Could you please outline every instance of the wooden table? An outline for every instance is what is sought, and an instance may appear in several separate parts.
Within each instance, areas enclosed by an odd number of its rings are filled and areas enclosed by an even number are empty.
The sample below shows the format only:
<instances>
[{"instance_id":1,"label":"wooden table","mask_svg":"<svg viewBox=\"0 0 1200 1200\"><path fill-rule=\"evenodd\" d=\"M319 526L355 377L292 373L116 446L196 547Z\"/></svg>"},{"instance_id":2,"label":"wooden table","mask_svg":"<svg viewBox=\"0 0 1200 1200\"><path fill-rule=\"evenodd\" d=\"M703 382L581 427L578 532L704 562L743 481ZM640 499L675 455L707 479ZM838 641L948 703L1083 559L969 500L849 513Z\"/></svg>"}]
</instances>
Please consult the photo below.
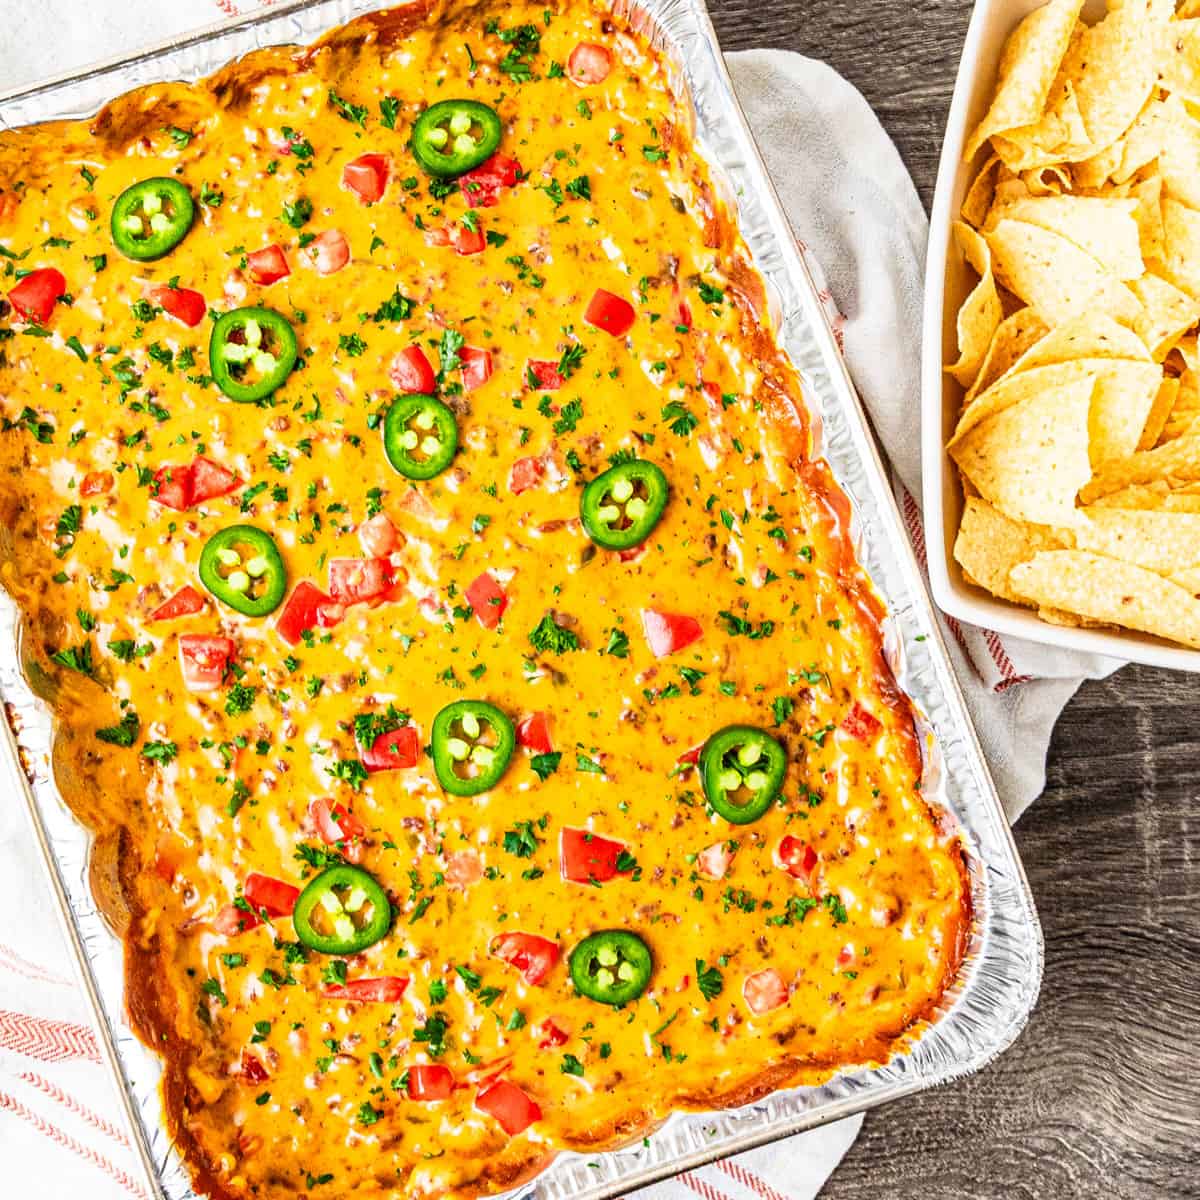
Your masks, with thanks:
<instances>
[{"instance_id":1,"label":"wooden table","mask_svg":"<svg viewBox=\"0 0 1200 1200\"><path fill-rule=\"evenodd\" d=\"M924 1200L991 1198L1141 1200L1200 1196L1200 769L1200 678L1130 666L1102 683L1085 685L1058 723L1050 754L1047 791L1016 829L1047 940L1045 978L1039 1004L1024 1035L997 1063L965 1081L868 1115L861 1137L822 1194L832 1200L920 1196ZM826 60L863 92L898 145L927 206L932 195L942 131L971 7L969 0L863 3L832 0L708 0L724 49L779 46Z\"/></svg>"}]
</instances>

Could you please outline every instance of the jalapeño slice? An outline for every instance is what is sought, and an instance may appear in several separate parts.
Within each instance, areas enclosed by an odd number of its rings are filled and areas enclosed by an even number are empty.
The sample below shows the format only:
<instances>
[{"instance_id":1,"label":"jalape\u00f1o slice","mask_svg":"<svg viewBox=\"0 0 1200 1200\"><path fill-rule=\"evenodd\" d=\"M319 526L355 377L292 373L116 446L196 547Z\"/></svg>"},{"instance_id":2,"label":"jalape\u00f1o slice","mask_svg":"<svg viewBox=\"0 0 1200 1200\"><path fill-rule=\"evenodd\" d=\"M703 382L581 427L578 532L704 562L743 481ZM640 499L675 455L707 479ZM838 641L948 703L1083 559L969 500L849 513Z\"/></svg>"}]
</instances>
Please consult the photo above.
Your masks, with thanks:
<instances>
[{"instance_id":1,"label":"jalape\u00f1o slice","mask_svg":"<svg viewBox=\"0 0 1200 1200\"><path fill-rule=\"evenodd\" d=\"M636 459L618 464L589 482L582 492L580 514L584 529L593 542L606 549L623 550L637 546L647 539L660 520L669 495L669 487L666 476L656 464L645 460Z\"/></svg>"},{"instance_id":2,"label":"jalape\u00f1o slice","mask_svg":"<svg viewBox=\"0 0 1200 1200\"><path fill-rule=\"evenodd\" d=\"M397 398L388 410L383 426L384 452L393 468L411 480L427 480L441 473L451 464L458 445L458 431L454 414L445 404L432 396L421 394L409 394Z\"/></svg>"},{"instance_id":3,"label":"jalape\u00f1o slice","mask_svg":"<svg viewBox=\"0 0 1200 1200\"><path fill-rule=\"evenodd\" d=\"M392 912L388 898L380 884L368 873L356 867L343 864L328 868L312 880L297 897L292 917L295 931L300 941L312 950L328 955L351 955L361 952L385 936L391 926Z\"/></svg>"},{"instance_id":4,"label":"jalape\u00f1o slice","mask_svg":"<svg viewBox=\"0 0 1200 1200\"><path fill-rule=\"evenodd\" d=\"M451 99L434 103L420 115L414 125L411 138L411 148L418 163L428 174L441 178L452 178L471 170L490 158L499 146L502 130L500 119L495 110L483 103L466 99Z\"/></svg>"},{"instance_id":5,"label":"jalape\u00f1o slice","mask_svg":"<svg viewBox=\"0 0 1200 1200\"><path fill-rule=\"evenodd\" d=\"M583 996L600 1003L619 1006L635 999L646 989L652 973L653 961L649 948L639 936L626 930L608 930L592 934L577 945L569 957L569 970L577 991Z\"/></svg>"},{"instance_id":6,"label":"jalape\u00f1o slice","mask_svg":"<svg viewBox=\"0 0 1200 1200\"><path fill-rule=\"evenodd\" d=\"M734 725L724 728L711 736L701 751L699 762L705 796L715 812L733 824L748 824L758 819L766 812L781 790L787 766L787 754L781 743L764 731L751 726Z\"/></svg>"},{"instance_id":7,"label":"jalape\u00f1o slice","mask_svg":"<svg viewBox=\"0 0 1200 1200\"><path fill-rule=\"evenodd\" d=\"M278 606L285 594L287 579L284 563L274 540L264 531L249 525L232 525L212 535L201 552L199 571L201 582L220 601L242 614L257 617L266 616Z\"/></svg>"},{"instance_id":8,"label":"jalape\u00f1o slice","mask_svg":"<svg viewBox=\"0 0 1200 1200\"><path fill-rule=\"evenodd\" d=\"M140 261L150 261L164 256L186 236L194 220L195 204L187 187L173 178L155 177L133 184L118 196L111 214L111 232L115 246L124 256Z\"/></svg>"},{"instance_id":9,"label":"jalape\u00f1o slice","mask_svg":"<svg viewBox=\"0 0 1200 1200\"><path fill-rule=\"evenodd\" d=\"M453 796L473 796L491 789L504 774L515 748L516 737L513 723L502 711L486 701L462 700L444 707L434 718L431 733L431 752L436 774L442 787Z\"/></svg>"},{"instance_id":10,"label":"jalape\u00f1o slice","mask_svg":"<svg viewBox=\"0 0 1200 1200\"><path fill-rule=\"evenodd\" d=\"M250 403L267 397L285 382L297 358L297 340L292 326L282 314L266 307L245 307L221 315L213 326L209 347L210 373L222 392L237 403Z\"/></svg>"}]
</instances>

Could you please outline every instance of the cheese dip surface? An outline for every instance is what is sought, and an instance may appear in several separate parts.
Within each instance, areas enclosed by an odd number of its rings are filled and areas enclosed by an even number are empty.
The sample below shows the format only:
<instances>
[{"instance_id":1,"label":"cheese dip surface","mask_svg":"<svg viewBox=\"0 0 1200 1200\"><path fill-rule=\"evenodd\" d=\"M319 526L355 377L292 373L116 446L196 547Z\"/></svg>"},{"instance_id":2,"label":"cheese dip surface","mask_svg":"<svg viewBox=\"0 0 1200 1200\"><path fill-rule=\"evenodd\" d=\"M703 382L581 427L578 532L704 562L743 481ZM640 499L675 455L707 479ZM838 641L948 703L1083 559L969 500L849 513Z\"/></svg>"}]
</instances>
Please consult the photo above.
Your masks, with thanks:
<instances>
[{"instance_id":1,"label":"cheese dip surface","mask_svg":"<svg viewBox=\"0 0 1200 1200\"><path fill-rule=\"evenodd\" d=\"M910 708L883 662L879 602L853 557L847 502L816 457L795 372L775 346L760 280L693 144L658 54L618 16L565 2L415 6L361 18L309 49L260 50L198 85L153 85L116 100L93 119L0 133L0 581L24 609L33 673L60 716L56 776L72 808L96 833L93 886L126 946L128 1008L137 1030L163 1057L167 1120L201 1192L218 1198L476 1196L530 1177L560 1148L595 1149L642 1136L674 1109L728 1106L892 1055L930 1018L960 965L971 911L962 845L920 793L921 751Z\"/></svg>"}]
</instances>

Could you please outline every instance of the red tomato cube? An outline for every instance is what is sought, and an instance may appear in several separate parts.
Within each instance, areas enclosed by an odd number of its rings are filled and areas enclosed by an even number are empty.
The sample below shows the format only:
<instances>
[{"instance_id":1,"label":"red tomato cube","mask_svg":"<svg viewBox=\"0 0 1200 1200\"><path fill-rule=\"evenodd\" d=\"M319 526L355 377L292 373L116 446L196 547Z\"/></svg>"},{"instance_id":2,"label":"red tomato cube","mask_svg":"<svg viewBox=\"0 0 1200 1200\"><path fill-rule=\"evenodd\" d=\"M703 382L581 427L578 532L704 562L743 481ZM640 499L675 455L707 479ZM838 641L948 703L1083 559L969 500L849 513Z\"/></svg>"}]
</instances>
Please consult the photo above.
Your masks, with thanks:
<instances>
[{"instance_id":1,"label":"red tomato cube","mask_svg":"<svg viewBox=\"0 0 1200 1200\"><path fill-rule=\"evenodd\" d=\"M282 247L276 243L247 255L247 269L253 282L263 285L268 285L288 276L290 269Z\"/></svg>"},{"instance_id":2,"label":"red tomato cube","mask_svg":"<svg viewBox=\"0 0 1200 1200\"><path fill-rule=\"evenodd\" d=\"M390 160L388 156L380 154L364 154L346 164L343 170L342 180L343 186L354 193L360 201L366 204L374 203L381 199L386 189L390 171Z\"/></svg>"},{"instance_id":3,"label":"red tomato cube","mask_svg":"<svg viewBox=\"0 0 1200 1200\"><path fill-rule=\"evenodd\" d=\"M636 314L633 305L626 300L604 289L597 289L586 308L583 319L587 323L615 337L624 336L634 324Z\"/></svg>"},{"instance_id":4,"label":"red tomato cube","mask_svg":"<svg viewBox=\"0 0 1200 1200\"><path fill-rule=\"evenodd\" d=\"M682 649L699 639L703 632L699 622L690 616L647 609L643 609L641 613L645 637L655 657L663 657Z\"/></svg>"},{"instance_id":5,"label":"red tomato cube","mask_svg":"<svg viewBox=\"0 0 1200 1200\"><path fill-rule=\"evenodd\" d=\"M487 629L495 629L499 624L508 605L508 596L490 573L485 571L471 582L465 590L465 597L473 609L476 617L482 626Z\"/></svg>"}]
</instances>

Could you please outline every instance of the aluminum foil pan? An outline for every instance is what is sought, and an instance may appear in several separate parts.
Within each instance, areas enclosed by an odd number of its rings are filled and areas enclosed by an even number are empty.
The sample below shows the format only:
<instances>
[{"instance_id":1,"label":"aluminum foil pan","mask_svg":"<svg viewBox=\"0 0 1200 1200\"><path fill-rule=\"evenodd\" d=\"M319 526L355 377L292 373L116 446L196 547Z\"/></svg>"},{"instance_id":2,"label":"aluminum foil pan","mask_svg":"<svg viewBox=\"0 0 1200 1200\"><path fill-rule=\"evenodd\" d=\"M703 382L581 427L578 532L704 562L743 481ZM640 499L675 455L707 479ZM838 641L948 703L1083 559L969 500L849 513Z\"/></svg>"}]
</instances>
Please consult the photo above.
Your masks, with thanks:
<instances>
[{"instance_id":1,"label":"aluminum foil pan","mask_svg":"<svg viewBox=\"0 0 1200 1200\"><path fill-rule=\"evenodd\" d=\"M679 1172L890 1101L977 1070L1007 1047L1021 1030L1038 994L1043 944L1032 897L940 635L932 607L875 445L815 289L735 96L703 0L609 0L618 14L629 19L663 51L675 91L693 115L696 143L732 210L766 288L777 339L798 369L820 449L851 502L858 557L886 603L885 641L897 680L914 702L925 748L924 794L954 815L969 855L975 915L966 960L934 1019L884 1066L843 1072L822 1085L784 1090L739 1109L671 1116L649 1139L605 1154L564 1152L514 1196L608 1198ZM43 854L85 989L95 1010L103 1049L117 1078L151 1195L177 1200L194 1197L187 1172L163 1129L158 1059L134 1037L124 1017L122 944L105 922L92 896L91 837L67 810L51 773L54 726L41 678L21 654L19 618L11 601L0 593L0 691L11 725L0 733L0 767L28 802L32 833ZM361 13L388 6L378 0L306 0L211 29L147 52L0 98L0 128L87 115L129 89L166 80L196 80L255 48L308 42Z\"/></svg>"}]
</instances>

